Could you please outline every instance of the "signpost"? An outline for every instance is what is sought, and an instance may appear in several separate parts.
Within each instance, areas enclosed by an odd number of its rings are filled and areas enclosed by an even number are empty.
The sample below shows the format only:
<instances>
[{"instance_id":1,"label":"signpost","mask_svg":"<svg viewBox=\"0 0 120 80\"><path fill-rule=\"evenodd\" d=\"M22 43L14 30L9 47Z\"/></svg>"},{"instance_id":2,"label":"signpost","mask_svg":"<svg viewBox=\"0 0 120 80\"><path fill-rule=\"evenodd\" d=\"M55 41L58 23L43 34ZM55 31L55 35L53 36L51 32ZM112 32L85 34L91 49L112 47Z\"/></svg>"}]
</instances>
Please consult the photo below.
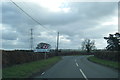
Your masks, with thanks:
<instances>
[{"instance_id":1,"label":"signpost","mask_svg":"<svg viewBox=\"0 0 120 80\"><path fill-rule=\"evenodd\" d=\"M49 46L45 45L44 44L43 49L46 49L44 56L44 59L48 58L47 57L47 51L48 47Z\"/></svg>"},{"instance_id":2,"label":"signpost","mask_svg":"<svg viewBox=\"0 0 120 80\"><path fill-rule=\"evenodd\" d=\"M39 43L34 51L34 52L43 53L44 53L44 59L47 59L47 53L50 52L51 45L46 43Z\"/></svg>"},{"instance_id":3,"label":"signpost","mask_svg":"<svg viewBox=\"0 0 120 80\"><path fill-rule=\"evenodd\" d=\"M45 53L44 58L45 60L47 55L45 51Z\"/></svg>"}]
</instances>

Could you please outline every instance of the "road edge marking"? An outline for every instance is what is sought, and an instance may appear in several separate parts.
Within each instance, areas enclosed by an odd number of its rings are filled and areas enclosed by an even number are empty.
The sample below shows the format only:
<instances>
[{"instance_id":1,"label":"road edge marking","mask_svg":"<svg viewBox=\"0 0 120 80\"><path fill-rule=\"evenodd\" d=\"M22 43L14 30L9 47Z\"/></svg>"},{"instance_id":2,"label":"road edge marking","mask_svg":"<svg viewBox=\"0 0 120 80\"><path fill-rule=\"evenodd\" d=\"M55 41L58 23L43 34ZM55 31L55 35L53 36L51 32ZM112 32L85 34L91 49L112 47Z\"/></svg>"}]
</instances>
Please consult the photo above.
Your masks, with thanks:
<instances>
[{"instance_id":1,"label":"road edge marking","mask_svg":"<svg viewBox=\"0 0 120 80\"><path fill-rule=\"evenodd\" d=\"M77 62L76 64L77 68L79 66Z\"/></svg>"},{"instance_id":2,"label":"road edge marking","mask_svg":"<svg viewBox=\"0 0 120 80\"><path fill-rule=\"evenodd\" d=\"M86 76L82 70L83 69L79 69L85 79L88 80Z\"/></svg>"}]
</instances>

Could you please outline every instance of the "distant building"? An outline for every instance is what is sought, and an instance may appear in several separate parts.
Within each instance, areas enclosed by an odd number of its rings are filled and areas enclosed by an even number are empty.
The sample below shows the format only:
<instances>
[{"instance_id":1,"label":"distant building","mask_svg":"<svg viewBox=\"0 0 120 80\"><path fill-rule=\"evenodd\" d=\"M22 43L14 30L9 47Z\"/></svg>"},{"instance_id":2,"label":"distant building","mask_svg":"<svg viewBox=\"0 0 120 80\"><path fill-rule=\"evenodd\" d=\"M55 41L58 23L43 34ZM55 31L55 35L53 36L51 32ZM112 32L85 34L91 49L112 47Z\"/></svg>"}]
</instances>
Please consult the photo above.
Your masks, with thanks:
<instances>
[{"instance_id":1,"label":"distant building","mask_svg":"<svg viewBox=\"0 0 120 80\"><path fill-rule=\"evenodd\" d=\"M35 52L44 52L42 53L46 52L50 52L51 45L46 43L39 43L34 51Z\"/></svg>"}]
</instances>

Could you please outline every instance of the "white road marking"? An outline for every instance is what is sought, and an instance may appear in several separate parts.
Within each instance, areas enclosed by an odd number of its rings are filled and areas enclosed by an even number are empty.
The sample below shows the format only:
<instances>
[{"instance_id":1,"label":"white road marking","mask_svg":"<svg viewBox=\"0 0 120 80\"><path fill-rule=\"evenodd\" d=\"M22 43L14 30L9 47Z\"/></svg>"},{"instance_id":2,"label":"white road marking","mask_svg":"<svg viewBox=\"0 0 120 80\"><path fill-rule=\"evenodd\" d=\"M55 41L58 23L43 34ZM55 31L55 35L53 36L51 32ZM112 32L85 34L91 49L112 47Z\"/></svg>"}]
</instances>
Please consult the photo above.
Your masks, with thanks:
<instances>
[{"instance_id":1,"label":"white road marking","mask_svg":"<svg viewBox=\"0 0 120 80\"><path fill-rule=\"evenodd\" d=\"M85 79L88 80L86 76L81 69L79 69Z\"/></svg>"},{"instance_id":2,"label":"white road marking","mask_svg":"<svg viewBox=\"0 0 120 80\"><path fill-rule=\"evenodd\" d=\"M44 75L46 73L44 72L40 75Z\"/></svg>"},{"instance_id":3,"label":"white road marking","mask_svg":"<svg viewBox=\"0 0 120 80\"><path fill-rule=\"evenodd\" d=\"M79 66L77 62L76 64L77 68Z\"/></svg>"},{"instance_id":4,"label":"white road marking","mask_svg":"<svg viewBox=\"0 0 120 80\"><path fill-rule=\"evenodd\" d=\"M76 58L75 61L76 63Z\"/></svg>"}]
</instances>

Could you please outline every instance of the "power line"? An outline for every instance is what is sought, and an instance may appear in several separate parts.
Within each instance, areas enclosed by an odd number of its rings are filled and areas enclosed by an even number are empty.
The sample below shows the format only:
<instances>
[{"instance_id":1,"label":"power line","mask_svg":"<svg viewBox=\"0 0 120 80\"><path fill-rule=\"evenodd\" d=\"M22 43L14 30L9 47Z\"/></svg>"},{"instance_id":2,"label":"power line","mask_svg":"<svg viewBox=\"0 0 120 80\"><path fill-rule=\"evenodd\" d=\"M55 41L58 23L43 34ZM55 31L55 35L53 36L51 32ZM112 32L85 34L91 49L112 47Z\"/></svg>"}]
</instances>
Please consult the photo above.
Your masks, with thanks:
<instances>
[{"instance_id":1,"label":"power line","mask_svg":"<svg viewBox=\"0 0 120 80\"><path fill-rule=\"evenodd\" d=\"M47 28L38 21L35 19L30 15L26 12L19 6L14 2L11 0L10 1L17 7L24 13L29 17L35 22L40 25L44 28L48 30L48 28Z\"/></svg>"},{"instance_id":2,"label":"power line","mask_svg":"<svg viewBox=\"0 0 120 80\"><path fill-rule=\"evenodd\" d=\"M17 7L25 14L32 20L38 24L42 26L40 27L42 27L50 31L53 31L47 28L38 21L25 11L18 5L14 2L15 1L9 0ZM33 29L31 27L31 39L30 37L31 50L33 49L33 32L32 34ZM59 38L59 32L58 32L57 45L57 52L58 54L58 50Z\"/></svg>"}]
</instances>

